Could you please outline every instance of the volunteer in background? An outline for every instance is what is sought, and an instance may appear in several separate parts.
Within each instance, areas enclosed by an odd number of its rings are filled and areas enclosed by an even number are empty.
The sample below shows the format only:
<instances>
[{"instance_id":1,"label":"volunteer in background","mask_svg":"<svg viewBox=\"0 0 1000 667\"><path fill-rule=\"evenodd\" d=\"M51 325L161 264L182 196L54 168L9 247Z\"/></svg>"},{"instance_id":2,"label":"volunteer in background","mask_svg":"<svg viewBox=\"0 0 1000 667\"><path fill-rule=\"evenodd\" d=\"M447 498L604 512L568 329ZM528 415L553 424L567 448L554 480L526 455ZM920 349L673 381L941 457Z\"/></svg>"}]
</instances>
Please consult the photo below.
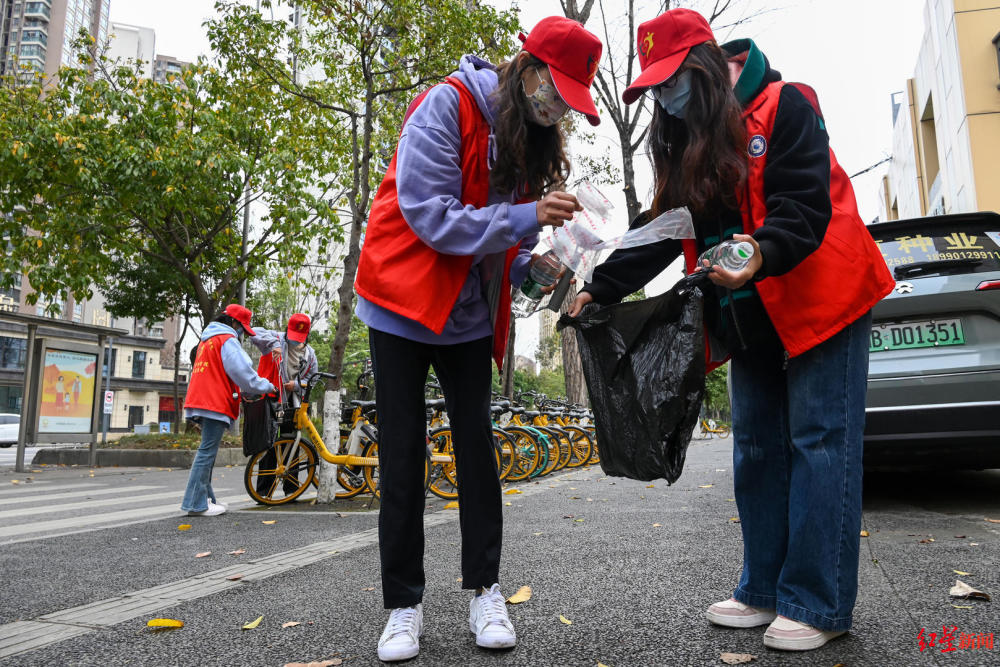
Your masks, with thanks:
<instances>
[{"instance_id":1,"label":"volunteer in background","mask_svg":"<svg viewBox=\"0 0 1000 667\"><path fill-rule=\"evenodd\" d=\"M506 345L510 308L510 286L525 278L540 227L563 225L579 207L574 196L560 191L569 171L559 119L571 108L586 115L592 125L600 122L588 89L597 71L602 45L578 23L558 16L540 20L513 60L498 67L473 56L462 57L457 71L411 103L393 160L373 202L357 276L358 316L369 326L378 413L381 498L379 529L384 605L392 611L377 648L381 660L402 660L417 655L422 628L425 425L424 384L432 365L442 386L453 433L459 490L463 588L476 590L470 605L469 626L481 648L513 647L516 637L499 584L502 525L501 489L495 458L490 422L491 352L499 365Z\"/></svg>"},{"instance_id":2,"label":"volunteer in background","mask_svg":"<svg viewBox=\"0 0 1000 667\"><path fill-rule=\"evenodd\" d=\"M694 216L697 240L668 242L613 252L573 304L573 316L589 301L608 305L643 286L683 252L690 273L700 252L729 238L751 242L756 252L748 267L736 274L714 265L710 278L717 288L705 297L711 361L721 361L730 352L734 434L734 479L744 544L744 568L732 598L708 607L708 620L727 627L767 626L764 644L781 650L815 649L850 629L857 590L862 481L862 452L871 307L892 289L893 282L880 253L859 216L851 183L833 154L815 92L802 84L786 84L754 43L746 38L718 46L706 20L696 12L677 8L641 25L637 35L642 73L622 95L627 104L649 92L654 112L647 139L656 177L651 215L686 205Z\"/></svg>"},{"instance_id":3,"label":"volunteer in background","mask_svg":"<svg viewBox=\"0 0 1000 667\"><path fill-rule=\"evenodd\" d=\"M302 313L295 313L289 319L284 332L274 331L257 327L250 340L262 353L257 370L258 375L267 379L276 387L280 386L284 391L279 393L285 404L286 411L294 411L299 405L299 396L305 387L309 377L318 372L318 364L314 350L307 342L311 327L311 317ZM257 493L265 497L269 497L274 476L258 474L256 482ZM275 450L271 448L265 452L258 465L258 470L274 470L277 462ZM286 480L284 487L285 493L292 493L298 489L298 485Z\"/></svg>"},{"instance_id":4,"label":"volunteer in background","mask_svg":"<svg viewBox=\"0 0 1000 667\"><path fill-rule=\"evenodd\" d=\"M191 468L181 508L190 515L207 516L219 515L226 511L226 506L218 502L211 485L212 470L224 432L239 415L240 391L250 394L264 394L277 391L274 386L255 372L250 359L240 345L244 332L252 336L256 332L250 327L251 311L237 304L230 304L203 332L192 369L184 406L186 418L196 421L200 425L202 438Z\"/></svg>"}]
</instances>

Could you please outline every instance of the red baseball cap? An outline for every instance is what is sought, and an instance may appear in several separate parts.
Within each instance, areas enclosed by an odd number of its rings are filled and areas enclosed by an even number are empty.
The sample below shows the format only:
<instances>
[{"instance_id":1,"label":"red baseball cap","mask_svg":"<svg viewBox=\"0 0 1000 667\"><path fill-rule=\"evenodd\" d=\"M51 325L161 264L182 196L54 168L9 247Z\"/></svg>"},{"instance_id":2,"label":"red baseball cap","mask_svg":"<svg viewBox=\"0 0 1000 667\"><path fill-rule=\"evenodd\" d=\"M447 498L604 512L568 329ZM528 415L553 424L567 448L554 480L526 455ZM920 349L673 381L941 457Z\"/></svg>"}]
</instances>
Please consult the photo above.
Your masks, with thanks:
<instances>
[{"instance_id":1,"label":"red baseball cap","mask_svg":"<svg viewBox=\"0 0 1000 667\"><path fill-rule=\"evenodd\" d=\"M661 84L674 75L689 53L691 47L716 40L712 30L705 18L697 12L687 9L680 8L668 11L640 25L637 34L638 49L641 69L641 73L622 94L623 101L627 104L631 104L644 94L648 88Z\"/></svg>"},{"instance_id":2,"label":"red baseball cap","mask_svg":"<svg viewBox=\"0 0 1000 667\"><path fill-rule=\"evenodd\" d=\"M286 331L286 338L295 342L304 343L308 336L311 326L311 319L308 315L301 313L296 313L289 318Z\"/></svg>"},{"instance_id":3,"label":"red baseball cap","mask_svg":"<svg viewBox=\"0 0 1000 667\"><path fill-rule=\"evenodd\" d=\"M561 16L551 16L541 20L526 37L522 32L518 36L523 43L523 49L548 65L556 90L567 105L576 111L586 115L591 125L596 126L601 122L590 92L590 87L597 73L602 51L602 42L578 22Z\"/></svg>"},{"instance_id":4,"label":"red baseball cap","mask_svg":"<svg viewBox=\"0 0 1000 667\"><path fill-rule=\"evenodd\" d=\"M230 304L224 309L224 313L238 321L242 326L249 336L255 336L256 334L250 326L250 321L253 313L248 309L238 304Z\"/></svg>"}]
</instances>

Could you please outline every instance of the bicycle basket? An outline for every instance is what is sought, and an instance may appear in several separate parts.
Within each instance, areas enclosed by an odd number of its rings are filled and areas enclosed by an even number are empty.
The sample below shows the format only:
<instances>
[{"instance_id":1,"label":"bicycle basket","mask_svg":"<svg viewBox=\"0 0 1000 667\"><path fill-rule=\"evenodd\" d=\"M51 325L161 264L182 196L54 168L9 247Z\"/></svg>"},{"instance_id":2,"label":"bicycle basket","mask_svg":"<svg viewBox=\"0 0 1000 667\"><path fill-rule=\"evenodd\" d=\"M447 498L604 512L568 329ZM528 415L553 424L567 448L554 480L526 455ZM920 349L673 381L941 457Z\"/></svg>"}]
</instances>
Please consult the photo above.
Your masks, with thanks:
<instances>
[{"instance_id":1,"label":"bicycle basket","mask_svg":"<svg viewBox=\"0 0 1000 667\"><path fill-rule=\"evenodd\" d=\"M690 281L683 281L668 293L642 301L623 303L603 308L591 303L576 319L563 314L558 328L569 326L575 329L594 415L600 451L600 465L606 474L647 481L662 478L673 484L681 475L688 445L698 418L705 390L705 363L702 292Z\"/></svg>"},{"instance_id":2,"label":"bicycle basket","mask_svg":"<svg viewBox=\"0 0 1000 667\"><path fill-rule=\"evenodd\" d=\"M245 456L252 456L271 447L277 439L281 424L278 415L278 401L274 398L265 396L257 400L251 401L243 400L243 452Z\"/></svg>"}]
</instances>

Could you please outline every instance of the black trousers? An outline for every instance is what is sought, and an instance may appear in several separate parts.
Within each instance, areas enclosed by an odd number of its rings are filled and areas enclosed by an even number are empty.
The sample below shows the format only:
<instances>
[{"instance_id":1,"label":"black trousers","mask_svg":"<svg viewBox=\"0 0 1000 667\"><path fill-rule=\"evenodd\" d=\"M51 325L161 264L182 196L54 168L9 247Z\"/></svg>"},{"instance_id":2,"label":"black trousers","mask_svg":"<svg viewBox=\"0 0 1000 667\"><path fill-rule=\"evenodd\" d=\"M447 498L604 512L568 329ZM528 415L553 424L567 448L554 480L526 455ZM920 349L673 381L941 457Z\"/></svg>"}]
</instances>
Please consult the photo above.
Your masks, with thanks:
<instances>
[{"instance_id":1,"label":"black trousers","mask_svg":"<svg viewBox=\"0 0 1000 667\"><path fill-rule=\"evenodd\" d=\"M379 534L384 606L389 609L414 605L421 602L425 584L423 561L424 544L423 513L425 507L423 478L426 446L424 387L429 369L432 365L443 389L453 437L458 478L463 588L487 587L498 582L502 535L501 488L493 445L490 411L492 337L455 345L423 344L370 328L370 340L375 378L378 422L381 499Z\"/></svg>"}]
</instances>

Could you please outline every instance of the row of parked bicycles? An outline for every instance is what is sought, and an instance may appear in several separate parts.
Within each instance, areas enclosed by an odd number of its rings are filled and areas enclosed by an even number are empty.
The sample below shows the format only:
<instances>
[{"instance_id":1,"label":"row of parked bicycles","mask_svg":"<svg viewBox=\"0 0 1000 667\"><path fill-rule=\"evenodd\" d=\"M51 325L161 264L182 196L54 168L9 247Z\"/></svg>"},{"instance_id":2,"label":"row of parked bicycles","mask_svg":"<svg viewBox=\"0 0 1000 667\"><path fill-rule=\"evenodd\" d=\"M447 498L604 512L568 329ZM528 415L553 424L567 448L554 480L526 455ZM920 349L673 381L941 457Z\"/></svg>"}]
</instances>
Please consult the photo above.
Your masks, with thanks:
<instances>
[{"instance_id":1,"label":"row of parked bicycles","mask_svg":"<svg viewBox=\"0 0 1000 667\"><path fill-rule=\"evenodd\" d=\"M332 450L324 441L309 416L310 395L318 382L334 377L326 373L317 373L308 380L300 405L288 415L272 448L254 455L247 462L244 479L247 492L258 504L275 505L293 502L318 482L318 463L321 459L337 466L338 498L349 498L367 493L379 497L378 436L375 401L355 400L342 411L339 442ZM497 395L491 407L493 440L499 476L503 482L519 482L534 479L565 468L574 468L598 462L599 455L592 413L583 407L547 397L539 392L525 392L514 396L513 400ZM439 386L431 375L425 402L427 413L425 484L426 491L444 499L456 499L458 495L458 476L455 462L453 437ZM368 374L363 374L358 383L363 395L370 386Z\"/></svg>"}]
</instances>

